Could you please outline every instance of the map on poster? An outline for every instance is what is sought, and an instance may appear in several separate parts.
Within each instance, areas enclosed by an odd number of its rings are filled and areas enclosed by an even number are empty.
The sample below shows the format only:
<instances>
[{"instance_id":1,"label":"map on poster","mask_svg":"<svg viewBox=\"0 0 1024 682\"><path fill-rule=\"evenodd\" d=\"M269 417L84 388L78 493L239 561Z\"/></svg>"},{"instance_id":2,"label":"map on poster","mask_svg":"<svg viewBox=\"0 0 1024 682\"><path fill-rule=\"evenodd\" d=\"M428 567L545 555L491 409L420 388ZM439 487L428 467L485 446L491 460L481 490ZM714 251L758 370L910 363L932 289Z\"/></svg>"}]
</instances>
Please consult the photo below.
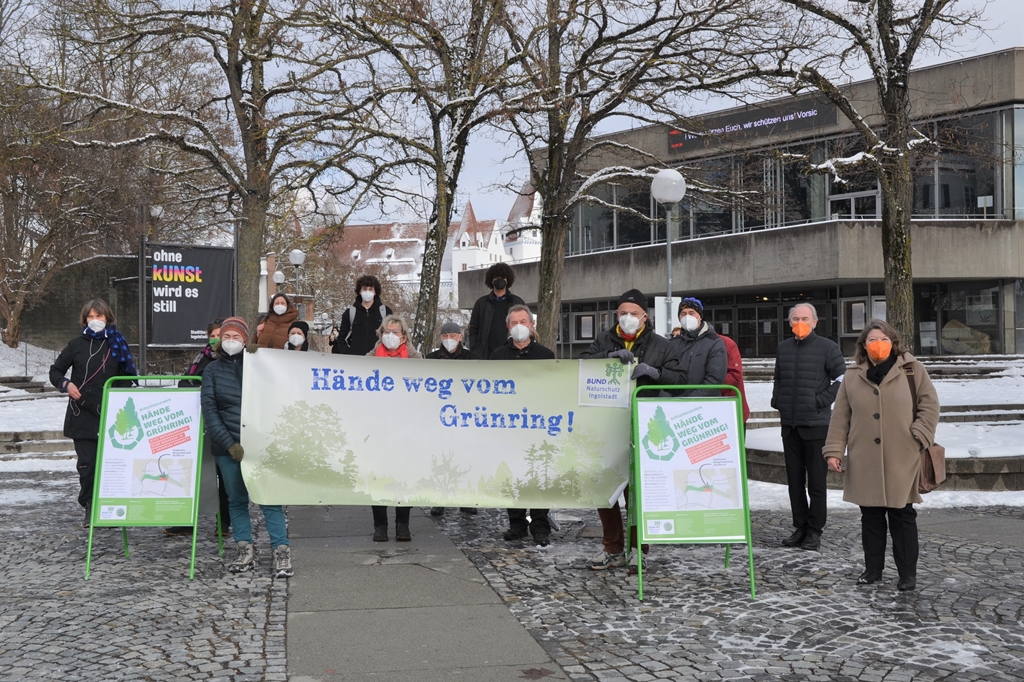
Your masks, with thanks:
<instances>
[{"instance_id":1,"label":"map on poster","mask_svg":"<svg viewBox=\"0 0 1024 682\"><path fill-rule=\"evenodd\" d=\"M131 388L127 389L108 389L105 395L104 421L101 427L100 455L97 471L96 525L192 525L194 512L197 468L202 431L199 388L164 389Z\"/></svg>"},{"instance_id":2,"label":"map on poster","mask_svg":"<svg viewBox=\"0 0 1024 682\"><path fill-rule=\"evenodd\" d=\"M637 400L637 462L640 478L641 535L644 541L704 541L708 542L741 541L746 537L746 503L742 478L741 445L737 416L736 400L727 398L659 398Z\"/></svg>"}]
</instances>

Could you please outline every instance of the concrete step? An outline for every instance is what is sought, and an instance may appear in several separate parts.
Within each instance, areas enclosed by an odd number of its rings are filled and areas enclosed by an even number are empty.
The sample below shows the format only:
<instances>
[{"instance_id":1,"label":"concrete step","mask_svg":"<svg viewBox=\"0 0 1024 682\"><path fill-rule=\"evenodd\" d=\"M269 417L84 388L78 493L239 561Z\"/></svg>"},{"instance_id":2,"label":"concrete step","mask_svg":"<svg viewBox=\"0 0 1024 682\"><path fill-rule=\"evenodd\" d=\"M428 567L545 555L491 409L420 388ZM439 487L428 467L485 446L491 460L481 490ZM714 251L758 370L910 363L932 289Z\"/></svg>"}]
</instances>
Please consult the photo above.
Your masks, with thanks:
<instances>
[{"instance_id":1,"label":"concrete step","mask_svg":"<svg viewBox=\"0 0 1024 682\"><path fill-rule=\"evenodd\" d=\"M63 438L58 440L29 440L14 442L0 442L0 454L25 454L32 453L39 454L74 450L74 445L72 440Z\"/></svg>"},{"instance_id":2,"label":"concrete step","mask_svg":"<svg viewBox=\"0 0 1024 682\"><path fill-rule=\"evenodd\" d=\"M29 441L42 441L65 440L70 443L70 439L65 439L62 430L44 430L42 431L0 431L0 444L5 443Z\"/></svg>"},{"instance_id":3,"label":"concrete step","mask_svg":"<svg viewBox=\"0 0 1024 682\"><path fill-rule=\"evenodd\" d=\"M45 453L35 452L9 453L0 453L0 462L26 460L52 460L56 461L61 460L76 459L76 452L72 449Z\"/></svg>"}]
</instances>

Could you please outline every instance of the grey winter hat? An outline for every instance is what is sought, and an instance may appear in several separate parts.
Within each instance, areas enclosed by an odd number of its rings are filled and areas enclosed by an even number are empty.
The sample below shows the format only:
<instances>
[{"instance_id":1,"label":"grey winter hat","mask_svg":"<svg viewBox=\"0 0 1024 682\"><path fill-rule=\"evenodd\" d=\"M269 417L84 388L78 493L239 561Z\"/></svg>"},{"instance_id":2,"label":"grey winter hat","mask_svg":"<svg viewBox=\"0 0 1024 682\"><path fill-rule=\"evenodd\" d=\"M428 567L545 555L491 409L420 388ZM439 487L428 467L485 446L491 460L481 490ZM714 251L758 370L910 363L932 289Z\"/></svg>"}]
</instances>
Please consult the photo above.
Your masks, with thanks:
<instances>
[{"instance_id":1,"label":"grey winter hat","mask_svg":"<svg viewBox=\"0 0 1024 682\"><path fill-rule=\"evenodd\" d=\"M443 324L440 331L440 335L449 334L463 334L461 327L456 323L450 321Z\"/></svg>"}]
</instances>

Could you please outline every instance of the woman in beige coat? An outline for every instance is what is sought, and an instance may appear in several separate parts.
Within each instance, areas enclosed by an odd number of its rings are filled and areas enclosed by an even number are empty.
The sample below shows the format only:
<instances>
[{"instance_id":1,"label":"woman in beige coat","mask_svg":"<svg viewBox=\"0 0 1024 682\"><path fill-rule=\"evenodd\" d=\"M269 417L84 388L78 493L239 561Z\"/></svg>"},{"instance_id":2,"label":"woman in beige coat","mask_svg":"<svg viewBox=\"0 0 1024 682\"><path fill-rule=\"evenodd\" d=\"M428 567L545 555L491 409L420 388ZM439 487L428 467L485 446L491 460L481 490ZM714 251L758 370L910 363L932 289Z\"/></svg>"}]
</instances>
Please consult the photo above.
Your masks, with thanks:
<instances>
[{"instance_id":1,"label":"woman in beige coat","mask_svg":"<svg viewBox=\"0 0 1024 682\"><path fill-rule=\"evenodd\" d=\"M933 444L940 411L937 393L923 365L904 349L894 328L885 322L877 319L871 321L858 337L854 359L856 366L847 370L836 400L823 453L831 471L844 471L842 459L845 454L844 500L860 506L862 515L862 538L866 569L858 578L858 584L873 584L881 579L884 563L887 524L893 543L893 554L899 577L897 586L900 591L915 590L918 549L917 512L912 505L922 501L918 491L920 468L920 450ZM908 376L911 372L915 381L918 413L916 420Z\"/></svg>"}]
</instances>

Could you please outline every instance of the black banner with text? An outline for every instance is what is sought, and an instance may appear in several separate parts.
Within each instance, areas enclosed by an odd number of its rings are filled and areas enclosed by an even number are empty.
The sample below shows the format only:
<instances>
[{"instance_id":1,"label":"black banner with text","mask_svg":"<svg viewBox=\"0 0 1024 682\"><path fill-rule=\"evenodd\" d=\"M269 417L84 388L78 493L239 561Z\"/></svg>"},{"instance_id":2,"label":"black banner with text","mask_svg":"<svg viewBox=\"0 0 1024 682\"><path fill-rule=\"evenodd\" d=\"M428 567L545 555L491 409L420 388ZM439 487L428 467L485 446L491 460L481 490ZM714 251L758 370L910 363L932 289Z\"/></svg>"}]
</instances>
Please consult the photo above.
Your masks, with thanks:
<instances>
[{"instance_id":1,"label":"black banner with text","mask_svg":"<svg viewBox=\"0 0 1024 682\"><path fill-rule=\"evenodd\" d=\"M201 346L207 342L207 323L216 318L223 318L233 314L234 250L229 248L203 247L187 247L151 244L150 294L152 316L150 344L154 345Z\"/></svg>"}]
</instances>

